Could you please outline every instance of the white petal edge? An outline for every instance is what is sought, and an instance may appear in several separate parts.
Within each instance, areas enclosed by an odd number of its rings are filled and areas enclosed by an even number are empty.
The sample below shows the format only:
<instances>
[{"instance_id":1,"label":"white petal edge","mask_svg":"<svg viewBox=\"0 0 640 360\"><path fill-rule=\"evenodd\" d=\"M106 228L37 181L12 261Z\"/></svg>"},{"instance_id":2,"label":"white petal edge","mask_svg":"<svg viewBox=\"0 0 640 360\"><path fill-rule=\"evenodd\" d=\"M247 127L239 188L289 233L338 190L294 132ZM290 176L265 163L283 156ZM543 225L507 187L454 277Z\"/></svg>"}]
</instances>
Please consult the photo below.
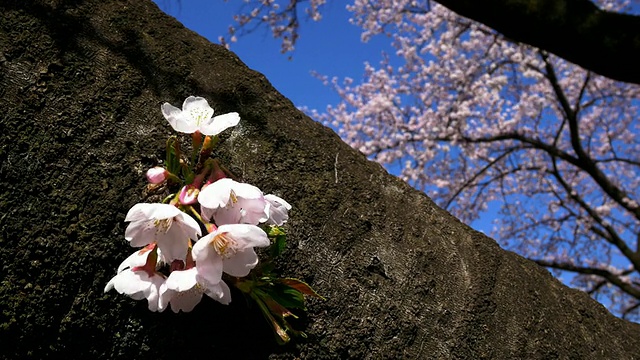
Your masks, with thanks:
<instances>
[{"instance_id":1,"label":"white petal edge","mask_svg":"<svg viewBox=\"0 0 640 360\"><path fill-rule=\"evenodd\" d=\"M192 133L196 131L197 127L195 123L190 120L181 110L175 107L168 103L164 103L161 107L162 112L164 116L169 123L175 131L186 133Z\"/></svg>"},{"instance_id":2,"label":"white petal edge","mask_svg":"<svg viewBox=\"0 0 640 360\"><path fill-rule=\"evenodd\" d=\"M143 211L149 206L153 204L145 203L137 203L129 210L126 216L124 221L127 222L136 221L140 221L148 219L146 215L146 211Z\"/></svg>"},{"instance_id":3,"label":"white petal edge","mask_svg":"<svg viewBox=\"0 0 640 360\"><path fill-rule=\"evenodd\" d=\"M240 251L250 247L265 247L270 245L270 242L266 233L260 228L254 225L244 224L229 224L227 225L221 225L213 234L217 234L225 232L237 242L237 246L236 250Z\"/></svg>"},{"instance_id":4,"label":"white petal edge","mask_svg":"<svg viewBox=\"0 0 640 360\"><path fill-rule=\"evenodd\" d=\"M223 271L228 274L235 277L243 277L248 276L250 272L258 263L258 257L254 250L251 248L243 251L237 252L233 257L223 260Z\"/></svg>"},{"instance_id":5,"label":"white petal edge","mask_svg":"<svg viewBox=\"0 0 640 360\"><path fill-rule=\"evenodd\" d=\"M228 305L231 301L231 295L230 290L228 286L225 282L221 280L218 284L205 287L205 292L208 296L224 305Z\"/></svg>"},{"instance_id":6,"label":"white petal edge","mask_svg":"<svg viewBox=\"0 0 640 360\"><path fill-rule=\"evenodd\" d=\"M192 269L172 271L166 281L167 288L175 291L182 292L192 289L197 283L196 277L197 275L197 268L190 268Z\"/></svg>"},{"instance_id":7,"label":"white petal edge","mask_svg":"<svg viewBox=\"0 0 640 360\"><path fill-rule=\"evenodd\" d=\"M215 116L211 122L203 124L200 129L203 134L207 135L212 136L216 135L229 128L237 125L240 120L240 116L236 111L231 113L223 114L224 115Z\"/></svg>"},{"instance_id":8,"label":"white petal edge","mask_svg":"<svg viewBox=\"0 0 640 360\"><path fill-rule=\"evenodd\" d=\"M224 178L216 181L206 186L198 195L198 202L205 207L214 210L226 206L229 201L232 187L234 182L232 179Z\"/></svg>"},{"instance_id":9,"label":"white petal edge","mask_svg":"<svg viewBox=\"0 0 640 360\"><path fill-rule=\"evenodd\" d=\"M275 202L280 204L284 206L287 210L291 210L292 208L292 206L287 202L283 199L275 195L271 194L268 194L264 196L266 200L270 201L271 202Z\"/></svg>"},{"instance_id":10,"label":"white petal edge","mask_svg":"<svg viewBox=\"0 0 640 360\"><path fill-rule=\"evenodd\" d=\"M253 185L245 183L235 182L235 180L232 188L237 196L246 199L255 200L257 199L264 200L264 196L262 191L257 187Z\"/></svg>"},{"instance_id":11,"label":"white petal edge","mask_svg":"<svg viewBox=\"0 0 640 360\"><path fill-rule=\"evenodd\" d=\"M160 220L172 218L184 213L174 205L157 203L152 203L151 206L144 208L143 210L147 216L151 219L155 219Z\"/></svg>"},{"instance_id":12,"label":"white petal edge","mask_svg":"<svg viewBox=\"0 0 640 360\"><path fill-rule=\"evenodd\" d=\"M128 268L132 268L145 265L148 256L151 251L146 251L142 253L140 249L132 254L121 263L117 270L117 273L121 273L123 271Z\"/></svg>"}]
</instances>

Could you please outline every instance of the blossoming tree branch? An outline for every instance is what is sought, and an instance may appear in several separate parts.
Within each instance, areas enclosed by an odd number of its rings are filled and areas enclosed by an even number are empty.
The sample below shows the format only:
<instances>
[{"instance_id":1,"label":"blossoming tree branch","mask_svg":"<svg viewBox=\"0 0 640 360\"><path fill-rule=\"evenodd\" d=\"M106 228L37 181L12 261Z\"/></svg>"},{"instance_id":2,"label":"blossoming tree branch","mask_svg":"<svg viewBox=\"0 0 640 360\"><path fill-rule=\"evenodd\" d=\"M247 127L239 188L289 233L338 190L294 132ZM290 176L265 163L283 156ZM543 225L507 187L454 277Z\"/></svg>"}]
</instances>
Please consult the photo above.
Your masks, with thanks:
<instances>
[{"instance_id":1,"label":"blossoming tree branch","mask_svg":"<svg viewBox=\"0 0 640 360\"><path fill-rule=\"evenodd\" d=\"M168 140L165 167L156 167L148 170L146 175L152 189L159 190L167 188L177 190L167 196L162 203L138 203L127 212L125 238L132 247L140 248L120 263L115 276L106 285L105 292L113 289L136 300L147 299L149 310L161 312L170 307L173 312L191 312L205 295L225 305L232 301L229 283L253 300L273 327L280 342L287 343L291 334L305 336L302 332L294 330L286 318L296 316L291 309L305 309L304 295L319 297L305 282L290 278L277 278L272 262L284 250L286 238L283 226L287 220L291 205L278 196L270 194L264 195L260 189L252 185L234 180L232 174L210 156L218 141L218 134L240 122L239 113L230 113L216 116L204 98L191 96L185 100L181 110L167 103L161 106L163 115L175 131L191 134L192 148L190 159L185 158L176 136ZM260 267L256 248L271 247Z\"/></svg>"},{"instance_id":2,"label":"blossoming tree branch","mask_svg":"<svg viewBox=\"0 0 640 360\"><path fill-rule=\"evenodd\" d=\"M492 234L503 246L561 274L569 274L570 283L606 303L618 315L636 320L640 318L640 123L639 119L640 85L616 81L574 64L543 49L515 42L491 28L462 16L433 1L395 0L356 0L347 6L353 22L361 27L363 41L382 33L391 39L396 55L384 55L378 65L366 63L362 80L320 77L340 95L341 101L321 111L309 110L312 116L337 130L345 141L379 163L401 167L400 176L417 188L425 190L439 204L467 223L473 222L492 205L501 207ZM282 39L283 52L294 50L302 19L321 20L325 0L297 1L274 1L250 1L235 18L237 23L225 41L230 42L238 35L261 24L270 28L274 36ZM612 39L630 35L615 31L618 24L638 21L636 16L623 14L633 10L627 0L576 0L584 11L563 15L567 17L588 15L624 18L626 22L609 22L597 24L605 31L616 34ZM628 71L630 81L639 82L631 75L638 74L637 63ZM617 56L597 56L617 62ZM476 2L442 1L446 3L469 4ZM582 44L566 43L568 49ZM592 69L602 74L602 66ZM587 37L596 43L600 37Z\"/></svg>"}]
</instances>

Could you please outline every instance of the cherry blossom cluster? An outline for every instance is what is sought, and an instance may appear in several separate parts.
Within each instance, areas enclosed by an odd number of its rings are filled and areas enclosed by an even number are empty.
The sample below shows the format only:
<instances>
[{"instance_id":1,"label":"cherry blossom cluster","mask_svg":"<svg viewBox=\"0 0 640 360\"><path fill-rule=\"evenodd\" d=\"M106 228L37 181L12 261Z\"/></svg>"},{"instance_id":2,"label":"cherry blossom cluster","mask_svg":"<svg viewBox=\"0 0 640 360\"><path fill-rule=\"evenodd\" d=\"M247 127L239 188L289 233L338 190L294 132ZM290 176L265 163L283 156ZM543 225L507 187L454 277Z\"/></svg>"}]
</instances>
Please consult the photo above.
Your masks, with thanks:
<instances>
[{"instance_id":1,"label":"cherry blossom cluster","mask_svg":"<svg viewBox=\"0 0 640 360\"><path fill-rule=\"evenodd\" d=\"M280 1L274 0L244 0L242 11L233 16L237 24L228 27L228 36L219 36L220 43L228 47L229 43L233 43L237 41L238 35L243 35L250 32L251 24L257 20L266 24L270 27L274 38L278 38L282 41L281 48L282 53L292 52L299 37L298 31L300 24L300 15L299 11L303 3L305 6L303 12L306 18L315 21L320 21L322 18L322 9L327 0L290 0L285 4L280 5Z\"/></svg>"},{"instance_id":2,"label":"cherry blossom cluster","mask_svg":"<svg viewBox=\"0 0 640 360\"><path fill-rule=\"evenodd\" d=\"M168 306L175 312L189 312L200 302L204 294L223 304L229 304L231 300L230 288L223 279L226 275L231 281L248 276L260 261L254 248L270 246L271 242L264 225L280 226L286 223L291 206L284 200L274 195L265 195L258 187L230 179L216 162L206 156L211 149L211 143L219 133L238 124L240 117L236 112L213 117L213 110L204 98L190 96L184 102L181 110L167 103L162 106L162 113L175 131L192 134L195 145L202 144L201 160L192 172L175 152L175 143L170 143L166 167L154 167L147 172L147 180L156 186L168 183L182 185L177 192L167 197L163 203L137 203L128 212L124 220L129 223L125 232L125 238L131 246L139 249L122 262L115 275L105 287L105 292L113 289L136 300L147 299L150 311L164 311ZM202 143L201 134L207 136Z\"/></svg>"},{"instance_id":3,"label":"cherry blossom cluster","mask_svg":"<svg viewBox=\"0 0 640 360\"><path fill-rule=\"evenodd\" d=\"M340 102L322 111L309 110L313 117L338 131L343 140L373 159L394 169L403 179L432 196L436 202L470 225L492 208L497 208L493 236L504 246L560 273L570 272L573 284L607 303L613 312L640 320L640 258L636 250L640 247L640 116L640 86L607 79L531 46L513 43L488 27L460 16L434 1L420 0L353 0L346 7L353 13L351 21L361 27L363 42L382 33L391 40L392 52L377 63L366 63L362 79L320 77L341 96ZM277 1L268 1L245 15L240 25L264 23L277 38L282 28L295 33L299 26L291 13L314 10L313 2L290 1L276 8ZM595 5L610 11L637 11L628 0L595 0Z\"/></svg>"}]
</instances>

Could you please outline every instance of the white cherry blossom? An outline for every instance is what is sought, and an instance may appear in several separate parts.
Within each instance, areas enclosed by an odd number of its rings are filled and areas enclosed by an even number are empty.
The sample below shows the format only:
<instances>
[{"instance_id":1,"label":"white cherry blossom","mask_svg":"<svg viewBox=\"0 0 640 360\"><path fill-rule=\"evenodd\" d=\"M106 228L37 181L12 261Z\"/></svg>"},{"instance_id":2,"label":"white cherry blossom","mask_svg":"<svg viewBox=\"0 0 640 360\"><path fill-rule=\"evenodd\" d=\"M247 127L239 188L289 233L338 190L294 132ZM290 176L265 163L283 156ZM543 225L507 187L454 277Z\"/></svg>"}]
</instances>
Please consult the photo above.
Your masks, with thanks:
<instances>
[{"instance_id":1,"label":"white cherry blossom","mask_svg":"<svg viewBox=\"0 0 640 360\"><path fill-rule=\"evenodd\" d=\"M267 202L267 213L269 218L266 223L280 226L284 224L288 219L288 212L292 207L290 204L281 198L275 195L267 194L265 198Z\"/></svg>"},{"instance_id":2,"label":"white cherry blossom","mask_svg":"<svg viewBox=\"0 0 640 360\"><path fill-rule=\"evenodd\" d=\"M198 194L198 201L201 206L201 210L203 217L209 220L213 217L217 225L233 224L242 223L256 225L267 220L268 216L266 212L267 202L262 192L256 187L249 184L237 182L228 178L223 178L208 185Z\"/></svg>"},{"instance_id":3,"label":"white cherry blossom","mask_svg":"<svg viewBox=\"0 0 640 360\"><path fill-rule=\"evenodd\" d=\"M220 115L213 117L214 111L209 105L206 99L199 97L189 96L184 102L181 110L168 103L164 103L161 108L163 114L174 130L184 133L193 133L197 131L205 135L213 136L218 134L230 127L237 125L240 120L239 114L235 112Z\"/></svg>"},{"instance_id":4,"label":"white cherry blossom","mask_svg":"<svg viewBox=\"0 0 640 360\"><path fill-rule=\"evenodd\" d=\"M172 311L176 313L180 311L189 312L200 302L204 294L221 303L226 305L231 302L230 290L224 281L220 281L214 284L210 283L198 274L198 269L194 267L189 269L183 270L173 271L160 288L159 306L159 310L163 311L169 303Z\"/></svg>"},{"instance_id":5,"label":"white cherry blossom","mask_svg":"<svg viewBox=\"0 0 640 360\"><path fill-rule=\"evenodd\" d=\"M200 239L193 247L192 253L198 270L198 274L211 284L215 284L221 281L223 271L231 276L240 277L246 276L258 264L258 258L253 248L269 246L270 242L266 233L256 225L242 224L221 225L216 230Z\"/></svg>"},{"instance_id":6,"label":"white cherry blossom","mask_svg":"<svg viewBox=\"0 0 640 360\"><path fill-rule=\"evenodd\" d=\"M128 213L125 220L131 222L126 229L125 234L125 239L130 241L130 245L136 247L143 246L156 242L165 260L169 263L176 259L185 261L188 248L188 243L189 239L197 240L198 236L202 233L199 225L194 219L178 209L177 207L167 204L160 204L140 203L133 206Z\"/></svg>"},{"instance_id":7,"label":"white cherry blossom","mask_svg":"<svg viewBox=\"0 0 640 360\"><path fill-rule=\"evenodd\" d=\"M145 266L149 256L152 252L143 250L134 253L123 262L118 269L118 273L107 284L104 289L105 293L115 288L118 293L127 295L136 300L147 299L149 311L159 311L159 298L160 288L165 281L165 279L162 275L155 272L155 260L152 259L152 263Z\"/></svg>"}]
</instances>

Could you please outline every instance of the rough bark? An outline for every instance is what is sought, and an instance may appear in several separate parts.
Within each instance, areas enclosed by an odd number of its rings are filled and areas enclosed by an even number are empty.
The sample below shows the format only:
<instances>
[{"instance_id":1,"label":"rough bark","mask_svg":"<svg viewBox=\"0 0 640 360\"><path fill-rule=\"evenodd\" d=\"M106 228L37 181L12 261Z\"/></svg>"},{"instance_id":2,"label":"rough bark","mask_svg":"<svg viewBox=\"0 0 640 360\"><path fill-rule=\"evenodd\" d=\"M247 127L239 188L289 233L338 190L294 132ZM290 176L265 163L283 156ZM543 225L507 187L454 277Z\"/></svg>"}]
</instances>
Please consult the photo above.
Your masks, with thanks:
<instances>
[{"instance_id":1,"label":"rough bark","mask_svg":"<svg viewBox=\"0 0 640 360\"><path fill-rule=\"evenodd\" d=\"M514 254L500 249L494 241L469 228L435 205L426 195L414 190L342 142L335 133L303 115L260 74L247 68L234 54L188 30L146 0L4 1L0 5L0 71L1 143L0 336L0 358L139 359L214 357L218 359L337 359L464 358L472 359L637 358L640 347L640 327L611 316L603 307L583 293L565 287L542 268ZM288 200L293 206L288 227L290 242L281 269L312 284L327 300L310 300L308 314L300 323L310 337L284 347L278 346L264 319L234 292L235 301L227 307L205 300L190 314L150 313L144 301L133 301L114 292L103 295L102 289L131 249L123 239L125 214L132 205L145 199L143 172L162 158L164 140L172 131L158 110L164 100L177 104L190 94L207 97L219 113L238 111L244 120L225 136L218 156L247 181Z\"/></svg>"},{"instance_id":2,"label":"rough bark","mask_svg":"<svg viewBox=\"0 0 640 360\"><path fill-rule=\"evenodd\" d=\"M637 66L640 61L640 16L636 16L600 10L589 0L445 0L436 1L463 16L482 23L494 29L515 41L526 43L553 53L584 68L613 79L627 82L640 84L640 71Z\"/></svg>"}]
</instances>

